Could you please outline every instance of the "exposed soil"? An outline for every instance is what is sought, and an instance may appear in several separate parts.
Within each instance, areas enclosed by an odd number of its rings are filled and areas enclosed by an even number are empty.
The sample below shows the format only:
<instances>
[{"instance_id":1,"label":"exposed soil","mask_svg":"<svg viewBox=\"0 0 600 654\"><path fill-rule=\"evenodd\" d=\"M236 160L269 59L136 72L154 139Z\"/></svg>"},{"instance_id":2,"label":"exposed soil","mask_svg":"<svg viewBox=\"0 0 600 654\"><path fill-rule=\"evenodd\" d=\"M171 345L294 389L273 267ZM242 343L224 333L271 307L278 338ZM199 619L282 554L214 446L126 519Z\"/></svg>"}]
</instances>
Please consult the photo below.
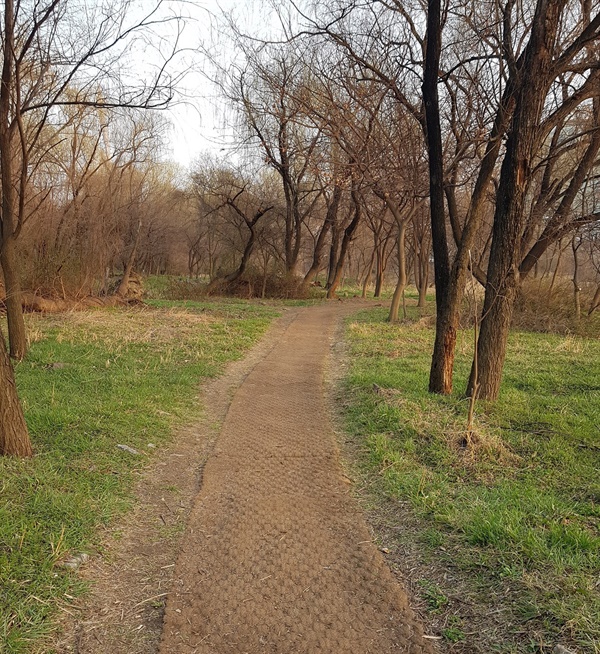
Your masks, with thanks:
<instances>
[{"instance_id":1,"label":"exposed soil","mask_svg":"<svg viewBox=\"0 0 600 654\"><path fill-rule=\"evenodd\" d=\"M212 450L233 395L253 367L268 354L298 312L291 308L272 325L265 337L242 360L229 364L224 375L204 385L198 398L203 410L203 419L178 432L170 446L161 452L157 461L143 470L137 487L135 508L125 519L105 533L99 551L79 572L82 578L91 583L91 591L82 602L61 607L64 614L60 632L53 643L43 647L43 652L87 654L153 654L157 652L163 625L164 608L191 508L201 486L203 467Z\"/></svg>"},{"instance_id":2,"label":"exposed soil","mask_svg":"<svg viewBox=\"0 0 600 654\"><path fill-rule=\"evenodd\" d=\"M160 654L316 653L351 654L433 651L403 592L375 544L344 480L324 389L324 366L338 317L347 305L329 304L301 311L266 358L257 365L237 391L228 412L216 448L205 466L202 487L192 514L177 565L173 590L168 597Z\"/></svg>"},{"instance_id":3,"label":"exposed soil","mask_svg":"<svg viewBox=\"0 0 600 654\"><path fill-rule=\"evenodd\" d=\"M183 433L139 483L140 506L123 527L121 540L107 534L105 552L83 571L94 583L94 591L56 648L61 652L128 654L178 654L307 653L354 654L434 651L401 586L381 555L345 480L331 423L324 378L326 363L339 317L358 307L338 302L289 312L251 354L205 391L202 400L210 409L204 421ZM158 646L166 596L167 602L162 638Z\"/></svg>"}]
</instances>

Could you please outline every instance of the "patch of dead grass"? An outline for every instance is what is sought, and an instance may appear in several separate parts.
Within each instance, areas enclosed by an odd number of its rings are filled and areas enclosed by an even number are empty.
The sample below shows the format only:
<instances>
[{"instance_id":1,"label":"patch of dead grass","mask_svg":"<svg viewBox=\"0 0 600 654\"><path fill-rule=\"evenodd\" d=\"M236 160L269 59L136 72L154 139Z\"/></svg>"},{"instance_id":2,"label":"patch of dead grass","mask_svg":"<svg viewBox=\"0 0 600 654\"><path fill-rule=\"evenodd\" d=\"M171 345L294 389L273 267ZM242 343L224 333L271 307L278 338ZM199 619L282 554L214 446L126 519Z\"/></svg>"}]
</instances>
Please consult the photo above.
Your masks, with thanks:
<instances>
[{"instance_id":1,"label":"patch of dead grass","mask_svg":"<svg viewBox=\"0 0 600 654\"><path fill-rule=\"evenodd\" d=\"M57 342L81 343L86 342L100 343L113 351L132 344L154 343L163 345L174 341L193 340L199 330L215 322L217 319L208 314L202 314L178 308L167 309L155 308L131 309L76 311L67 312L62 314L42 317L34 315L28 317L28 333L30 342L36 342L42 339L48 330L55 330Z\"/></svg>"}]
</instances>

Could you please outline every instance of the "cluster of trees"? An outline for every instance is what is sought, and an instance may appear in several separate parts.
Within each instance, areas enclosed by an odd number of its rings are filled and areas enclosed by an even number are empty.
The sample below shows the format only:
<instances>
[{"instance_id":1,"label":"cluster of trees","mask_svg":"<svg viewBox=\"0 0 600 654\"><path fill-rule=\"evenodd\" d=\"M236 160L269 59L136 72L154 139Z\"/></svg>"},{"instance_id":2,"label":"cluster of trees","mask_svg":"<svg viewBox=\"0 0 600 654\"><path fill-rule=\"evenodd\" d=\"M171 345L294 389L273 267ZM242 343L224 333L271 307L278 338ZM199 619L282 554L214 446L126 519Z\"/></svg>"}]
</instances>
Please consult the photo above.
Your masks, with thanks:
<instances>
[{"instance_id":1,"label":"cluster of trees","mask_svg":"<svg viewBox=\"0 0 600 654\"><path fill-rule=\"evenodd\" d=\"M142 16L130 0L91 2L87 12L71 13L65 0L4 0L0 105L1 232L0 259L4 275L11 356L22 359L26 347L20 296L22 282L31 290L62 294L107 293L113 272L182 272L207 278L209 292L245 282L253 294L265 295L275 280L302 288L322 281L332 298L345 274L380 293L386 272L396 285L389 318L397 321L405 286L412 278L423 306L428 287L435 281L437 321L429 384L431 392L450 393L460 309L468 279L473 275L485 289L477 356L466 393L493 401L498 396L512 311L524 280L541 269L554 278L569 254L576 304L582 277L600 272L598 159L600 146L599 6L597 0L495 0L315 1L308 3L281 2L269 8L280 24L278 41L246 35L229 15L221 18L221 38L235 55L223 63L206 51L236 135L235 151L220 159L207 157L196 163L188 179L161 159L166 127L159 115L146 110L168 105L176 81L165 76L165 65L177 50L179 18L158 18L166 2L159 0ZM0 453L30 454L9 358L1 343ZM136 85L121 71L131 39L169 25L174 43L150 79ZM600 307L600 289L588 310Z\"/></svg>"},{"instance_id":2,"label":"cluster of trees","mask_svg":"<svg viewBox=\"0 0 600 654\"><path fill-rule=\"evenodd\" d=\"M591 0L540 0L528 4L518 0L373 2L361 3L336 0L305 5L284 2L278 13L286 37L281 43L245 37L230 20L227 26L239 54L232 66L219 68L219 84L237 111L239 131L248 148L257 147L263 162L279 180L284 196L278 247L286 272L312 280L328 243L330 256L328 288L334 294L340 270L367 215L376 240L392 215L397 252L399 293L406 282L406 233L410 228L413 262L419 252L425 269L429 261L428 242L432 243L437 311L436 336L429 383L431 392L451 393L458 318L469 273L486 288L477 355L466 393L493 401L498 396L509 328L516 299L523 282L558 245L571 242L576 262L581 243L597 241L599 213L598 156L600 146L599 5ZM430 214L429 233L420 225L425 204Z\"/></svg>"},{"instance_id":3,"label":"cluster of trees","mask_svg":"<svg viewBox=\"0 0 600 654\"><path fill-rule=\"evenodd\" d=\"M1 7L0 150L0 262L3 274L10 357L19 360L26 356L27 342L22 310L22 282L41 287L60 286L64 294L66 285L92 288L92 277L103 277L118 256L126 259L125 268L154 217L141 210L149 195L156 192L155 144L160 131L158 122L139 112L166 107L173 96L175 81L166 68L177 52L181 21L176 14L169 14L166 0L142 4L127 0L104 0L73 2L62 0L4 0ZM31 445L15 388L14 375L4 339L0 334L0 454L31 455ZM134 71L144 64L134 60L132 52L150 44L158 28L161 32L155 67L148 66L140 76Z\"/></svg>"}]
</instances>

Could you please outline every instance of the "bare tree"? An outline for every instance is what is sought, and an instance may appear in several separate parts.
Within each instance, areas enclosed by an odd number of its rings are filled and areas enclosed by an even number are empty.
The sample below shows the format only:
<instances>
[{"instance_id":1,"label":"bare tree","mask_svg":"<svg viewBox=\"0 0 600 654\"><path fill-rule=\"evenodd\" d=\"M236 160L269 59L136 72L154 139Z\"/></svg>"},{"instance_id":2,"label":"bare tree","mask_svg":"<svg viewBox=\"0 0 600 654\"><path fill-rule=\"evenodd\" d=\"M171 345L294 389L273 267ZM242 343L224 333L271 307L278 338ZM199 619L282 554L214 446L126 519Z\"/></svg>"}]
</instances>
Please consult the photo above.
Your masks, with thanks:
<instances>
[{"instance_id":1,"label":"bare tree","mask_svg":"<svg viewBox=\"0 0 600 654\"><path fill-rule=\"evenodd\" d=\"M0 261L4 273L10 354L17 359L23 359L27 344L21 304L20 269L17 253L17 240L27 218L26 193L36 149L56 107L74 105L156 107L165 106L172 96L172 83L166 76L166 61L174 54L176 44L156 74L136 86L131 79L125 86L119 67L124 50L138 36L153 29L164 1L158 0L145 15L130 22L129 16L130 2L99 2L88 12L79 12L64 0L48 0L32 3L16 0L5 0L2 36L2 71L0 91L0 179L2 198L0 221ZM31 451L27 432L9 370L6 364L1 370L6 376L0 380L5 392L13 394L6 400L13 412L4 416L5 428L15 430L16 437L6 439L0 450L7 454L26 454Z\"/></svg>"},{"instance_id":2,"label":"bare tree","mask_svg":"<svg viewBox=\"0 0 600 654\"><path fill-rule=\"evenodd\" d=\"M536 5L528 41L521 57L511 61L514 108L508 132L496 198L492 243L488 268L486 290L478 347L479 379L475 380L472 370L469 393L477 386L479 397L492 400L498 397L512 312L521 280L532 268L542 252L552 243L581 224L598 216L574 210L583 185L594 165L600 146L598 123L599 80L593 44L600 38L600 13L592 19L584 8L567 20L565 4L558 0L539 1ZM527 243L522 240L527 233L527 217L536 217L535 211L527 213L527 197L535 177L536 161L544 144L559 130L564 116L570 116L587 99L594 100L592 130L585 128L583 156L571 169L566 182L555 181L554 167L551 168L541 186L558 184L560 201L554 214L547 221L542 233L524 257L522 253ZM554 92L562 76L572 73L567 94Z\"/></svg>"}]
</instances>

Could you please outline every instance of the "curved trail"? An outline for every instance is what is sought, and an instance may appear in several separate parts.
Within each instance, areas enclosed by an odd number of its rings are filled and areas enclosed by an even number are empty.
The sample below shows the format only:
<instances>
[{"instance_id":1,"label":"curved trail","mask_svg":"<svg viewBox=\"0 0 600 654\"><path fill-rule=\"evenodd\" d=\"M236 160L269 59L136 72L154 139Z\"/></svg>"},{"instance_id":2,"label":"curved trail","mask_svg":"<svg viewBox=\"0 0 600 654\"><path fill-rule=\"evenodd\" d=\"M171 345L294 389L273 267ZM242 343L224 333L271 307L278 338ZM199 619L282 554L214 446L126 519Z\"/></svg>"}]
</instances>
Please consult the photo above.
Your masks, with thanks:
<instances>
[{"instance_id":1,"label":"curved trail","mask_svg":"<svg viewBox=\"0 0 600 654\"><path fill-rule=\"evenodd\" d=\"M191 516L168 600L160 654L310 654L318 652L333 654L408 653L433 652L407 602L406 596L389 570L343 482L335 439L328 415L323 384L324 368L337 318L347 312L345 305L333 303L301 310L267 356L257 364L234 395L214 452L205 466L203 484Z\"/></svg>"}]
</instances>

